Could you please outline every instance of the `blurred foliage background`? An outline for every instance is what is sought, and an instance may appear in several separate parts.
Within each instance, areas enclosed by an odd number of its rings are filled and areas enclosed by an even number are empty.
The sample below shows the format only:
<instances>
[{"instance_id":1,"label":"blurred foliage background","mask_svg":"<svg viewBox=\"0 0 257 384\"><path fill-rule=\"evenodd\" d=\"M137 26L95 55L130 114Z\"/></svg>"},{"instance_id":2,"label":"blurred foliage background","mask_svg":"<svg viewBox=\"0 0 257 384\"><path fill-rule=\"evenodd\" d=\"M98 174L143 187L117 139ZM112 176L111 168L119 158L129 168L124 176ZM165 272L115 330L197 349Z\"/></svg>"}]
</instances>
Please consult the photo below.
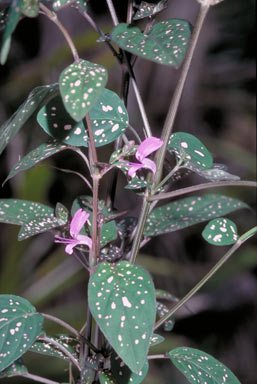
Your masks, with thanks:
<instances>
[{"instance_id":1,"label":"blurred foliage background","mask_svg":"<svg viewBox=\"0 0 257 384\"><path fill-rule=\"evenodd\" d=\"M174 129L189 132L198 136L214 155L215 161L225 163L231 173L237 174L243 179L256 179L255 82L255 38L254 0L227 0L211 10L202 34L186 87ZM189 346L201 349L213 355L233 370L243 384L253 384L257 383L257 334L256 329L257 299L257 271L256 244L251 239L227 264L189 303L188 307L180 310L176 315L176 323L172 333L165 334L166 342L157 346L153 352L160 353L178 346ZM0 292L21 295L32 301L38 310L59 316L76 327L81 327L85 319L86 307L85 299L88 276L73 259L66 257L63 248L53 244L52 234L46 234L18 243L16 227L0 224ZM14 35L10 57L6 65L0 68L0 125L7 119L23 101L32 88L57 81L60 71L73 60L59 30L41 15L38 19L23 19ZM204 224L189 229L158 237L143 248L138 261L152 273L157 287L168 290L178 297L182 297L211 267L226 251L225 247L216 248L204 243L201 234ZM76 195L90 193L75 175L62 173L55 168L81 169L81 161L73 155L63 152L40 166L17 177L0 188L0 198L12 197L43 202L52 205L59 201L69 208ZM135 68L137 77L154 134L159 136L177 79L179 71L139 59ZM97 36L81 16L74 9L66 8L58 14L72 36L82 58L104 65L110 72L108 87L119 93L121 73L114 58L103 44L96 44ZM33 117L0 157L0 183L2 184L11 168L19 158L47 139ZM242 199L252 206L252 210L239 212L231 215L239 227L239 233L243 233L255 225L256 194L252 189L219 189L221 193ZM64 381L68 366L57 359L50 359L30 353L25 357L31 371L58 381ZM145 384L182 384L187 381L166 361L153 362ZM168 10L157 18L183 18L194 24L198 9L198 2L191 0L170 0ZM116 206L118 210L130 210L137 215L141 200L130 191L124 192L125 179L121 176L118 183ZM90 2L90 11L105 31L111 30L111 21L106 12L105 1L97 0ZM130 122L142 134L142 124L134 96L131 90L129 101ZM199 177L192 175L182 175L173 183L177 188L202 181ZM115 0L120 18L125 21L126 1ZM102 160L107 160L113 148L107 145L98 152ZM64 331L48 322L45 326L50 335ZM109 181L107 177L102 184L101 193L104 198ZM26 383L22 380L14 379L6 382Z\"/></svg>"}]
</instances>

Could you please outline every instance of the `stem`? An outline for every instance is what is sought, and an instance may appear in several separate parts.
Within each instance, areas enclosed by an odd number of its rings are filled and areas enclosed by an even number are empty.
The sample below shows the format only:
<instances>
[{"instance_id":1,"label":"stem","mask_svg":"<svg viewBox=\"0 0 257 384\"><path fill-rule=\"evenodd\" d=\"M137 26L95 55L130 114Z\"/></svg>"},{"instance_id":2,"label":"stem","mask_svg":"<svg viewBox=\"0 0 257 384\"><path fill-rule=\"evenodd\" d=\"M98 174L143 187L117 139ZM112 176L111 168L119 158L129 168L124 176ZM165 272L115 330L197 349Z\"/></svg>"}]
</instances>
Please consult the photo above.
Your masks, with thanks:
<instances>
[{"instance_id":1,"label":"stem","mask_svg":"<svg viewBox=\"0 0 257 384\"><path fill-rule=\"evenodd\" d=\"M146 358L149 360L162 359L169 359L169 358L168 356L164 354L159 354L161 355L150 355Z\"/></svg>"},{"instance_id":2,"label":"stem","mask_svg":"<svg viewBox=\"0 0 257 384\"><path fill-rule=\"evenodd\" d=\"M55 322L68 330L77 337L79 338L80 336L79 332L74 328L62 320L51 315L43 313L41 313L42 316L47 319Z\"/></svg>"},{"instance_id":3,"label":"stem","mask_svg":"<svg viewBox=\"0 0 257 384\"><path fill-rule=\"evenodd\" d=\"M256 226L241 236L239 239L230 249L218 262L204 277L201 281L186 294L171 310L156 323L154 330L160 327L163 323L187 302L191 299L191 297L197 293L201 288L223 265L241 246L245 242L257 233L257 226Z\"/></svg>"},{"instance_id":4,"label":"stem","mask_svg":"<svg viewBox=\"0 0 257 384\"><path fill-rule=\"evenodd\" d=\"M153 193L156 193L160 187L161 188L180 168L184 160L182 157L177 164L165 178L154 188Z\"/></svg>"},{"instance_id":5,"label":"stem","mask_svg":"<svg viewBox=\"0 0 257 384\"><path fill-rule=\"evenodd\" d=\"M81 369L77 361L68 350L55 340L52 339L48 337L45 336L43 337L38 338L39 341L44 341L55 346L67 356L70 360L77 368L80 372L81 370Z\"/></svg>"},{"instance_id":6,"label":"stem","mask_svg":"<svg viewBox=\"0 0 257 384\"><path fill-rule=\"evenodd\" d=\"M48 384L61 384L58 382L54 381L44 378L43 377L28 373L18 373L20 374L16 376L20 376L37 382Z\"/></svg>"},{"instance_id":7,"label":"stem","mask_svg":"<svg viewBox=\"0 0 257 384\"><path fill-rule=\"evenodd\" d=\"M67 30L66 29L59 20L55 12L52 11L47 8L44 4L40 3L40 7L44 14L53 22L54 22L59 29L62 33L68 44L71 50L72 54L74 58L74 61L79 62L80 60L77 50Z\"/></svg>"},{"instance_id":8,"label":"stem","mask_svg":"<svg viewBox=\"0 0 257 384\"><path fill-rule=\"evenodd\" d=\"M183 188L182 189L166 193L161 193L157 195L153 196L148 196L148 201L163 200L168 198L172 198L180 196L197 191L209 189L221 187L234 187L232 186L238 187L236 186L245 187L251 187L256 188L257 186L257 182L251 181L234 181L230 182L221 182L209 183L201 184L194 186Z\"/></svg>"},{"instance_id":9,"label":"stem","mask_svg":"<svg viewBox=\"0 0 257 384\"><path fill-rule=\"evenodd\" d=\"M201 30L209 9L209 5L201 5L200 11L198 16L194 30L192 35L187 54L182 70L180 78L176 89L172 98L170 106L163 129L163 132L161 138L164 143L161 149L157 152L156 157L157 171L155 177L155 185L159 184L160 180L161 180L164 161L169 141L173 128L178 109L180 103L186 80L188 75L192 60L198 40Z\"/></svg>"},{"instance_id":10,"label":"stem","mask_svg":"<svg viewBox=\"0 0 257 384\"><path fill-rule=\"evenodd\" d=\"M106 0L109 10L114 26L116 26L120 23L119 22L113 3L112 0Z\"/></svg>"}]
</instances>

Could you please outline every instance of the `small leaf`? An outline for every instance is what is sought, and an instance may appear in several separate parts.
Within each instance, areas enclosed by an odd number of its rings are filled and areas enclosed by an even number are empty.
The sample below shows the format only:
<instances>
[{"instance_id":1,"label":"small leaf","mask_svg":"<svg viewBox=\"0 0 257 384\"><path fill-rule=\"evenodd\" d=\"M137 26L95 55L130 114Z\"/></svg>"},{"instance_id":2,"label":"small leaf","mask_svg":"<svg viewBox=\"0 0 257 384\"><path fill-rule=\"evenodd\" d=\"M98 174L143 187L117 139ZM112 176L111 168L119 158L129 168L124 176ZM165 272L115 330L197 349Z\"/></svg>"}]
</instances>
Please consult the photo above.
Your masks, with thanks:
<instances>
[{"instance_id":1,"label":"small leaf","mask_svg":"<svg viewBox=\"0 0 257 384\"><path fill-rule=\"evenodd\" d=\"M165 332L171 332L174 327L175 323L175 320L173 315L171 316L170 316L168 320L166 320L163 326ZM157 313L160 318L161 318L169 312L169 310L167 306L162 303L158 302L157 303Z\"/></svg>"},{"instance_id":2,"label":"small leaf","mask_svg":"<svg viewBox=\"0 0 257 384\"><path fill-rule=\"evenodd\" d=\"M181 132L177 132L171 136L168 146L168 150L171 152L175 152L179 159L184 159L185 165L192 164L197 167L201 169L210 169L213 165L213 157L204 145L199 139L192 135L187 133Z\"/></svg>"},{"instance_id":3,"label":"small leaf","mask_svg":"<svg viewBox=\"0 0 257 384\"><path fill-rule=\"evenodd\" d=\"M70 5L75 8L78 9L79 9L85 12L87 11L87 6L88 0L54 0L53 5L53 9L56 11L58 11L64 7Z\"/></svg>"},{"instance_id":4,"label":"small leaf","mask_svg":"<svg viewBox=\"0 0 257 384\"><path fill-rule=\"evenodd\" d=\"M31 116L40 105L41 103L46 102L55 95L58 91L58 85L54 84L54 85L45 86L41 86L33 89L26 100L11 117L11 118L0 127L0 155L2 152L11 140L18 132Z\"/></svg>"},{"instance_id":5,"label":"small leaf","mask_svg":"<svg viewBox=\"0 0 257 384\"><path fill-rule=\"evenodd\" d=\"M22 359L19 359L14 362L7 368L0 372L0 379L3 378L8 378L21 375L21 374L26 373L28 372L26 367L24 364Z\"/></svg>"},{"instance_id":6,"label":"small leaf","mask_svg":"<svg viewBox=\"0 0 257 384\"><path fill-rule=\"evenodd\" d=\"M78 122L82 120L100 97L106 84L108 75L106 69L99 65L81 59L79 62L75 62L66 68L60 75L59 82L60 90L64 105L67 111L74 120Z\"/></svg>"},{"instance_id":7,"label":"small leaf","mask_svg":"<svg viewBox=\"0 0 257 384\"><path fill-rule=\"evenodd\" d=\"M210 194L208 195L198 196L182 199L157 208L150 214L147 220L147 223L144 234L148 237L154 236L179 230L203 222L226 215L240 209L247 208L248 205L237 199L231 198L217 194Z\"/></svg>"},{"instance_id":8,"label":"small leaf","mask_svg":"<svg viewBox=\"0 0 257 384\"><path fill-rule=\"evenodd\" d=\"M0 31L1 31L6 27L7 19L8 21L9 12L9 8L6 8L0 11Z\"/></svg>"},{"instance_id":9,"label":"small leaf","mask_svg":"<svg viewBox=\"0 0 257 384\"><path fill-rule=\"evenodd\" d=\"M22 13L28 17L29 17L33 18L38 16L39 10L39 0L23 0L22 9Z\"/></svg>"},{"instance_id":10,"label":"small leaf","mask_svg":"<svg viewBox=\"0 0 257 384\"><path fill-rule=\"evenodd\" d=\"M109 264L105 262L99 265L92 275L89 284L89 303L92 314L100 328L116 352L124 362L133 372L138 374L142 369L145 363L155 320L156 313L154 288L152 280L149 274L142 268L131 264L125 261L115 264Z\"/></svg>"},{"instance_id":11,"label":"small leaf","mask_svg":"<svg viewBox=\"0 0 257 384\"><path fill-rule=\"evenodd\" d=\"M146 361L142 369L138 374L131 372L131 371L118 356L114 355L112 355L111 360L111 369L114 377L117 381L118 384L126 384L130 383L134 384L138 384L142 383L146 376L148 372L149 366L148 361Z\"/></svg>"},{"instance_id":12,"label":"small leaf","mask_svg":"<svg viewBox=\"0 0 257 384\"><path fill-rule=\"evenodd\" d=\"M22 172L31 168L36 165L40 162L60 152L69 148L69 147L64 144L54 141L50 141L50 142L42 144L37 148L31 151L18 162L14 165L5 181L6 182L21 172Z\"/></svg>"},{"instance_id":13,"label":"small leaf","mask_svg":"<svg viewBox=\"0 0 257 384\"><path fill-rule=\"evenodd\" d=\"M178 298L173 295L170 293L166 291L158 289L157 291L156 289L156 299L159 300L166 300L173 303L178 301Z\"/></svg>"},{"instance_id":14,"label":"small leaf","mask_svg":"<svg viewBox=\"0 0 257 384\"><path fill-rule=\"evenodd\" d=\"M107 261L108 262L112 263L117 261L122 258L123 254L122 249L121 249L118 247L111 244L110 243L109 247L102 249L100 254L99 257L99 262Z\"/></svg>"},{"instance_id":15,"label":"small leaf","mask_svg":"<svg viewBox=\"0 0 257 384\"><path fill-rule=\"evenodd\" d=\"M99 375L100 384L120 384L115 381L111 372L105 371L107 372L101 372Z\"/></svg>"},{"instance_id":16,"label":"small leaf","mask_svg":"<svg viewBox=\"0 0 257 384\"><path fill-rule=\"evenodd\" d=\"M56 205L55 210L55 215L58 220L64 225L68 222L69 216L69 212L67 208L62 204L58 202Z\"/></svg>"},{"instance_id":17,"label":"small leaf","mask_svg":"<svg viewBox=\"0 0 257 384\"><path fill-rule=\"evenodd\" d=\"M31 346L30 351L33 352L53 357L59 358L63 360L69 360L69 359L66 354L62 351L55 345L43 340L38 340ZM79 362L79 351L80 345L79 341L74 338L70 337L66 335L60 335L57 337L49 337L51 340L56 341L61 345L68 351L69 351L74 358L75 359Z\"/></svg>"},{"instance_id":18,"label":"small leaf","mask_svg":"<svg viewBox=\"0 0 257 384\"><path fill-rule=\"evenodd\" d=\"M130 237L130 236L137 224L137 218L133 217L124 217L126 218L122 218L116 219L116 223L117 229L119 236L123 239Z\"/></svg>"},{"instance_id":19,"label":"small leaf","mask_svg":"<svg viewBox=\"0 0 257 384\"><path fill-rule=\"evenodd\" d=\"M192 164L187 164L187 168L198 174L200 176L206 179L214 182L223 181L236 181L241 179L237 175L233 175L229 173L225 170L223 165L219 164L213 164L213 167L209 169L204 169L199 168Z\"/></svg>"},{"instance_id":20,"label":"small leaf","mask_svg":"<svg viewBox=\"0 0 257 384\"><path fill-rule=\"evenodd\" d=\"M151 347L161 344L164 340L165 342L165 338L160 335L156 334L153 334L151 338L150 344L150 348Z\"/></svg>"},{"instance_id":21,"label":"small leaf","mask_svg":"<svg viewBox=\"0 0 257 384\"><path fill-rule=\"evenodd\" d=\"M7 19L5 31L3 36L0 57L0 61L2 65L6 62L10 47L11 39L11 37L14 31L15 30L20 18L22 10L20 9L22 8L23 0L12 0L8 13L8 19Z\"/></svg>"},{"instance_id":22,"label":"small leaf","mask_svg":"<svg viewBox=\"0 0 257 384\"><path fill-rule=\"evenodd\" d=\"M196 382L200 384L240 384L240 383L234 374L225 366L217 360L211 356L206 353L199 350L190 348L180 347L169 352L168 355L173 363L183 374L187 378L190 383L195 384Z\"/></svg>"},{"instance_id":23,"label":"small leaf","mask_svg":"<svg viewBox=\"0 0 257 384\"><path fill-rule=\"evenodd\" d=\"M128 185L125 186L125 189L131 190L135 190L145 188L151 185L146 181L146 180L138 178L139 177L135 177L130 180Z\"/></svg>"},{"instance_id":24,"label":"small leaf","mask_svg":"<svg viewBox=\"0 0 257 384\"><path fill-rule=\"evenodd\" d=\"M43 318L28 301L20 297L12 295L0 295L0 332L1 336L0 341L0 371L2 371L15 361L21 357L25 352L29 350L31 346L42 331Z\"/></svg>"},{"instance_id":25,"label":"small leaf","mask_svg":"<svg viewBox=\"0 0 257 384\"><path fill-rule=\"evenodd\" d=\"M202 233L203 238L209 243L213 245L220 246L231 245L235 243L238 239L239 238L236 225L230 220L225 218L218 218L220 219L215 219L208 223L203 232Z\"/></svg>"},{"instance_id":26,"label":"small leaf","mask_svg":"<svg viewBox=\"0 0 257 384\"><path fill-rule=\"evenodd\" d=\"M163 21L154 25L148 34L144 34L136 27L132 27L131 25L122 23L115 27L111 34L111 39L121 48L134 54L144 58L161 64L165 64L177 67L180 65L184 58L186 53L191 33L189 23L183 20L172 19L172 20Z\"/></svg>"},{"instance_id":27,"label":"small leaf","mask_svg":"<svg viewBox=\"0 0 257 384\"><path fill-rule=\"evenodd\" d=\"M147 17L151 17L159 13L165 9L166 7L167 9L167 0L162 0L158 3L151 3L144 1L142 1L138 7L139 8L134 17L133 20L139 20Z\"/></svg>"}]
</instances>

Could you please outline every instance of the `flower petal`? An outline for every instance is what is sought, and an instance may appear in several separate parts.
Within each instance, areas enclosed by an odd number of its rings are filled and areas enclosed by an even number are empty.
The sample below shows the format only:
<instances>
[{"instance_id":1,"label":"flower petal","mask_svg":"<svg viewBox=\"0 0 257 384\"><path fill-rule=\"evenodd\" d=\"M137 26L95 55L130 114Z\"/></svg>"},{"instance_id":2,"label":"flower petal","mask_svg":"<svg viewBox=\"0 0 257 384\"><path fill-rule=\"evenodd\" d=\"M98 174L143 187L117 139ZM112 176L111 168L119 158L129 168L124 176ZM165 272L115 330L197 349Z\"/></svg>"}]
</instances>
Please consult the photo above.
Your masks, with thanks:
<instances>
[{"instance_id":1,"label":"flower petal","mask_svg":"<svg viewBox=\"0 0 257 384\"><path fill-rule=\"evenodd\" d=\"M87 221L90 215L90 214L83 210L84 209L81 209L77 210L72 219L70 225L70 234L75 240L84 225Z\"/></svg>"},{"instance_id":2,"label":"flower petal","mask_svg":"<svg viewBox=\"0 0 257 384\"><path fill-rule=\"evenodd\" d=\"M154 175L156 172L156 164L151 160L146 158L142 160L143 167L152 171Z\"/></svg>"},{"instance_id":3,"label":"flower petal","mask_svg":"<svg viewBox=\"0 0 257 384\"><path fill-rule=\"evenodd\" d=\"M78 235L77 239L78 239L80 245L87 245L89 248L90 250L92 247L92 239L90 237L83 235Z\"/></svg>"},{"instance_id":4,"label":"flower petal","mask_svg":"<svg viewBox=\"0 0 257 384\"><path fill-rule=\"evenodd\" d=\"M136 152L136 156L137 160L142 162L143 159L160 148L163 144L163 141L160 139L155 137L151 137L146 139L139 145L139 146Z\"/></svg>"},{"instance_id":5,"label":"flower petal","mask_svg":"<svg viewBox=\"0 0 257 384\"><path fill-rule=\"evenodd\" d=\"M128 176L132 178L135 177L137 171L142 168L145 168L143 164L133 163L129 163L129 167L130 167L128 172Z\"/></svg>"},{"instance_id":6,"label":"flower petal","mask_svg":"<svg viewBox=\"0 0 257 384\"><path fill-rule=\"evenodd\" d=\"M66 253L70 255L73 253L73 248L77 246L79 243L79 241L75 240L73 240L73 243L68 244L67 246L66 244L65 251Z\"/></svg>"}]
</instances>

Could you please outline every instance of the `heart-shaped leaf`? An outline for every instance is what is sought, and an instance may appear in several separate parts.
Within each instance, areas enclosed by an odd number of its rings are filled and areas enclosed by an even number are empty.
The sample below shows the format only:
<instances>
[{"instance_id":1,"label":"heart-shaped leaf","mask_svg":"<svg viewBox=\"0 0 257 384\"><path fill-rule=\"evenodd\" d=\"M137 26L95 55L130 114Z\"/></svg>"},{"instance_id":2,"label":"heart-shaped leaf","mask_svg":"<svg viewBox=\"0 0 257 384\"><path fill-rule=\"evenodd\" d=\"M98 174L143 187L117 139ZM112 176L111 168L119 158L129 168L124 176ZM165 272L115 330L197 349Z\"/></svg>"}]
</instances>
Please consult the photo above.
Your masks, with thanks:
<instances>
[{"instance_id":1,"label":"heart-shaped leaf","mask_svg":"<svg viewBox=\"0 0 257 384\"><path fill-rule=\"evenodd\" d=\"M6 62L10 48L11 42L11 37L19 21L21 15L22 9L23 0L13 0L10 5L10 7L8 13L8 18L6 24L5 30L2 41L2 45L0 55L0 61L2 65Z\"/></svg>"},{"instance_id":2,"label":"heart-shaped leaf","mask_svg":"<svg viewBox=\"0 0 257 384\"><path fill-rule=\"evenodd\" d=\"M43 144L38 147L30 152L14 165L5 181L6 182L7 181L21 172L22 172L31 168L36 165L40 162L60 152L69 148L68 146L62 143L60 143L56 141L51 141Z\"/></svg>"},{"instance_id":3,"label":"heart-shaped leaf","mask_svg":"<svg viewBox=\"0 0 257 384\"><path fill-rule=\"evenodd\" d=\"M24 364L22 359L19 359L14 362L7 368L0 372L0 379L3 378L8 378L21 375L28 372L26 367Z\"/></svg>"},{"instance_id":4,"label":"heart-shaped leaf","mask_svg":"<svg viewBox=\"0 0 257 384\"><path fill-rule=\"evenodd\" d=\"M106 84L108 75L105 68L97 64L86 61L81 59L79 62L75 62L66 68L60 75L59 82L60 90L64 105L67 111L74 120L78 122L82 120L100 97Z\"/></svg>"},{"instance_id":5,"label":"heart-shaped leaf","mask_svg":"<svg viewBox=\"0 0 257 384\"><path fill-rule=\"evenodd\" d=\"M109 264L105 262L99 265L92 275L89 284L89 303L92 314L100 328L116 352L124 362L133 372L138 374L142 369L145 363L155 320L156 312L155 295L153 283L149 274L142 268L131 264L125 261L115 264Z\"/></svg>"},{"instance_id":6,"label":"heart-shaped leaf","mask_svg":"<svg viewBox=\"0 0 257 384\"><path fill-rule=\"evenodd\" d=\"M230 245L234 244L238 239L239 238L236 225L230 220L226 218L218 218L220 219L215 219L208 223L203 232L202 233L203 238L209 243L213 245L220 245L218 246Z\"/></svg>"},{"instance_id":7,"label":"heart-shaped leaf","mask_svg":"<svg viewBox=\"0 0 257 384\"><path fill-rule=\"evenodd\" d=\"M173 314L169 319L165 321L164 326L163 324L164 331L169 332L171 332L174 327L175 323L175 320ZM167 306L162 303L158 302L157 303L157 313L160 318L161 318L169 312L169 310Z\"/></svg>"},{"instance_id":8,"label":"heart-shaped leaf","mask_svg":"<svg viewBox=\"0 0 257 384\"><path fill-rule=\"evenodd\" d=\"M187 21L174 19L165 21L155 24L148 34L144 34L136 27L132 27L131 25L122 23L115 27L111 34L111 39L121 48L134 54L144 58L161 64L165 64L177 67L181 64L185 56L190 38L191 33L189 24Z\"/></svg>"},{"instance_id":9,"label":"heart-shaped leaf","mask_svg":"<svg viewBox=\"0 0 257 384\"><path fill-rule=\"evenodd\" d=\"M175 366L180 370L190 383L195 384L196 382L200 384L240 384L239 380L236 377L229 369L217 360L208 354L199 350L190 348L181 347L170 351L168 355Z\"/></svg>"},{"instance_id":10,"label":"heart-shaped leaf","mask_svg":"<svg viewBox=\"0 0 257 384\"><path fill-rule=\"evenodd\" d=\"M58 11L64 7L70 5L75 8L78 9L79 9L85 12L87 11L87 6L88 0L54 0L53 5L53 9L56 11Z\"/></svg>"},{"instance_id":11,"label":"heart-shaped leaf","mask_svg":"<svg viewBox=\"0 0 257 384\"><path fill-rule=\"evenodd\" d=\"M138 10L135 15L133 19L134 21L139 20L147 17L151 17L159 13L165 9L166 7L167 9L167 0L162 0L158 3L151 3L144 1L142 1L138 7Z\"/></svg>"},{"instance_id":12,"label":"heart-shaped leaf","mask_svg":"<svg viewBox=\"0 0 257 384\"><path fill-rule=\"evenodd\" d=\"M114 355L112 355L111 362L111 369L112 373L118 384L126 384L130 383L134 384L138 384L142 383L146 376L148 372L149 366L148 361L146 361L142 369L138 374L131 372L131 371L118 356Z\"/></svg>"},{"instance_id":13,"label":"heart-shaped leaf","mask_svg":"<svg viewBox=\"0 0 257 384\"><path fill-rule=\"evenodd\" d=\"M41 103L46 102L50 99L55 96L58 91L58 85L54 84L55 85L43 86L38 87L31 91L31 92L26 100L11 117L11 118L0 127L0 155L12 138L17 134L20 129L27 121L35 111L39 107Z\"/></svg>"},{"instance_id":14,"label":"heart-shaped leaf","mask_svg":"<svg viewBox=\"0 0 257 384\"><path fill-rule=\"evenodd\" d=\"M210 194L208 195L198 196L182 199L157 208L150 214L147 220L147 224L144 232L145 236L154 236L179 230L193 225L226 215L237 210L248 207L248 205L237 199L231 198L217 194Z\"/></svg>"},{"instance_id":15,"label":"heart-shaped leaf","mask_svg":"<svg viewBox=\"0 0 257 384\"><path fill-rule=\"evenodd\" d=\"M39 0L23 0L22 9L22 13L28 17L34 18L32 17L37 17L39 12Z\"/></svg>"},{"instance_id":16,"label":"heart-shaped leaf","mask_svg":"<svg viewBox=\"0 0 257 384\"><path fill-rule=\"evenodd\" d=\"M12 295L0 295L0 336L1 334L0 343L0 371L2 371L23 355L31 346L42 331L43 318L28 301L20 297Z\"/></svg>"},{"instance_id":17,"label":"heart-shaped leaf","mask_svg":"<svg viewBox=\"0 0 257 384\"><path fill-rule=\"evenodd\" d=\"M209 151L199 139L192 135L187 133L181 132L177 132L171 136L168 146L168 150L171 152L175 152L179 159L184 159L185 164L192 164L201 169L210 169L213 165L213 158Z\"/></svg>"},{"instance_id":18,"label":"heart-shaped leaf","mask_svg":"<svg viewBox=\"0 0 257 384\"><path fill-rule=\"evenodd\" d=\"M150 344L150 348L151 347L161 344L164 340L165 342L165 338L160 335L156 334L153 334L151 338Z\"/></svg>"}]
</instances>

